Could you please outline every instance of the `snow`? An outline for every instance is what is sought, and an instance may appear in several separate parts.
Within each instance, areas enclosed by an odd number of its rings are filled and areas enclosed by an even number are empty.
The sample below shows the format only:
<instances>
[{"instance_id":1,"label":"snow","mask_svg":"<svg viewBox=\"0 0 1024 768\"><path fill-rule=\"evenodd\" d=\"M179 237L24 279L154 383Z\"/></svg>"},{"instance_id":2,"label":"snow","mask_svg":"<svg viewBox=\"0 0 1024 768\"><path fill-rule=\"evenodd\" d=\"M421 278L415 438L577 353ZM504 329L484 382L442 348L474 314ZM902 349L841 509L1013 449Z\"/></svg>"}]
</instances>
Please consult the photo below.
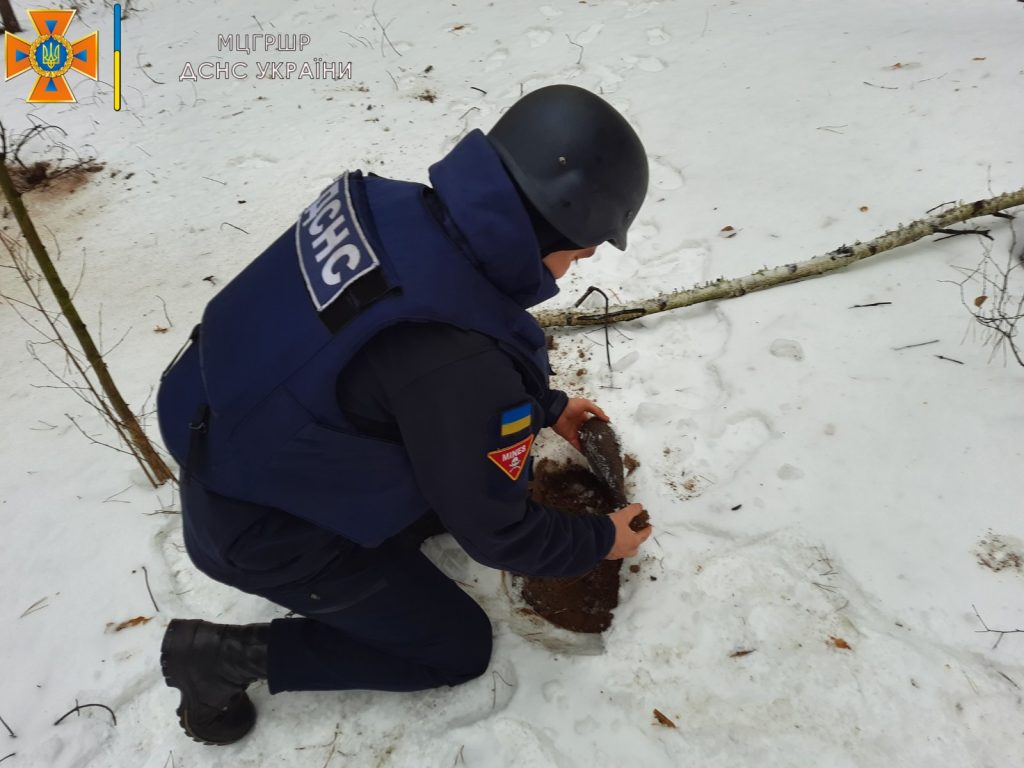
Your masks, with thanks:
<instances>
[{"instance_id":1,"label":"snow","mask_svg":"<svg viewBox=\"0 0 1024 768\"><path fill-rule=\"evenodd\" d=\"M612 330L613 373L607 372L601 329L559 332L555 383L601 404L640 465L628 484L657 527L624 585L613 628L598 642L540 629L516 614L499 574L472 563L447 536L428 544L428 553L482 602L495 621L495 652L489 673L462 687L411 694L364 692L252 695L261 713L256 732L234 747L203 748L181 733L156 662L163 629L173 615L245 624L283 614L276 606L213 583L193 569L182 549L180 526L171 489L151 490L131 459L86 441L64 414L102 441L114 440L93 413L30 358L25 342L35 337L5 302L0 308L0 521L4 553L0 561L0 714L18 736L0 730L0 755L6 766L374 766L1024 766L1024 636L983 634L977 613L994 629L1024 628L1024 526L1021 457L1024 369L990 353L951 282L980 261L987 240L963 237L937 243L931 238L819 279L651 317ZM571 272L552 306L565 307L592 284L624 301L808 257L876 235L945 201L980 199L1024 184L1020 45L1024 7L1008 0L882 2L550 0L545 4L376 2L386 41L369 3L139 2L124 24L124 111L113 113L110 87L70 75L78 105L27 105L28 75L3 85L4 126L18 134L35 118L59 125L69 146L95 155L107 168L71 194L37 191L26 199L45 239L60 241L60 269L72 284L85 264L78 305L108 351L108 361L128 400L139 410L212 294L282 231L328 180L347 167L425 182L427 168L468 129L488 126L524 90L564 81L599 90L634 122L652 157L652 188L624 256L607 246ZM256 61L352 61L352 81L257 80ZM302 54L218 52L217 35L262 32L311 35ZM178 82L183 65L207 61L248 62L248 79ZM100 28L101 56L109 56L109 4L82 1L70 39ZM1009 222L986 218L998 259L1009 247ZM0 268L0 294L25 297L11 270ZM109 705L118 718L92 707L53 725L76 702ZM537 444L539 455L569 455L552 437ZM115 633L106 626L138 616L153 620ZM678 727L656 725L655 707ZM160 611L149 601L143 565Z\"/></svg>"}]
</instances>

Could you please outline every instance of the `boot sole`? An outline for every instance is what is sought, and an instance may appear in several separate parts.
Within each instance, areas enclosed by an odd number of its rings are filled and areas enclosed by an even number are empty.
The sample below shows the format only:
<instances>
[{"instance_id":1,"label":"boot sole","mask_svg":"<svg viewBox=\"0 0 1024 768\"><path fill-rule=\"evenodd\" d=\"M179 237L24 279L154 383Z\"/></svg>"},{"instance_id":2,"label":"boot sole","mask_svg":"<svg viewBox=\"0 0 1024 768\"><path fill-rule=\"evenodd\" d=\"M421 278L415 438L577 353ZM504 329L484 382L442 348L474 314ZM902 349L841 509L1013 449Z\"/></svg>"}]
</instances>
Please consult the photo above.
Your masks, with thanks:
<instances>
[{"instance_id":1,"label":"boot sole","mask_svg":"<svg viewBox=\"0 0 1024 768\"><path fill-rule=\"evenodd\" d=\"M167 686L179 690L181 697L179 705L176 711L181 727L190 738L199 743L210 746L224 746L235 743L250 732L255 720L246 730L235 738L222 741L211 740L195 733L189 722L189 710L193 703L188 692L187 676L179 666L179 661L188 651L197 627L202 623L198 620L172 619L169 623L162 642L160 656L161 671ZM243 692L242 696L250 709L253 704Z\"/></svg>"}]
</instances>

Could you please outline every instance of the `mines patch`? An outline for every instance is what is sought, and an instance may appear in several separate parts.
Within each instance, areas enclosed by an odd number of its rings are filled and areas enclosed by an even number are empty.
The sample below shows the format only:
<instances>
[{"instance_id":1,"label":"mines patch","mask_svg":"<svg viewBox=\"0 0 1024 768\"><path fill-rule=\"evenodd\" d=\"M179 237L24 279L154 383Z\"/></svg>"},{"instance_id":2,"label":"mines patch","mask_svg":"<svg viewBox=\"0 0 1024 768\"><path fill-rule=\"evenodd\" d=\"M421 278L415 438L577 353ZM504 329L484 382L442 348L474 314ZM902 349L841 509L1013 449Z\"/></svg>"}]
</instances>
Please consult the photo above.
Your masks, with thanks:
<instances>
[{"instance_id":1,"label":"mines patch","mask_svg":"<svg viewBox=\"0 0 1024 768\"><path fill-rule=\"evenodd\" d=\"M507 436L528 428L532 425L532 408L530 403L527 402L523 404L502 412L501 417L501 436Z\"/></svg>"},{"instance_id":2,"label":"mines patch","mask_svg":"<svg viewBox=\"0 0 1024 768\"><path fill-rule=\"evenodd\" d=\"M531 449L534 436L531 434L522 440L512 445L487 453L488 458L493 462L513 481L517 480L525 467Z\"/></svg>"}]
</instances>

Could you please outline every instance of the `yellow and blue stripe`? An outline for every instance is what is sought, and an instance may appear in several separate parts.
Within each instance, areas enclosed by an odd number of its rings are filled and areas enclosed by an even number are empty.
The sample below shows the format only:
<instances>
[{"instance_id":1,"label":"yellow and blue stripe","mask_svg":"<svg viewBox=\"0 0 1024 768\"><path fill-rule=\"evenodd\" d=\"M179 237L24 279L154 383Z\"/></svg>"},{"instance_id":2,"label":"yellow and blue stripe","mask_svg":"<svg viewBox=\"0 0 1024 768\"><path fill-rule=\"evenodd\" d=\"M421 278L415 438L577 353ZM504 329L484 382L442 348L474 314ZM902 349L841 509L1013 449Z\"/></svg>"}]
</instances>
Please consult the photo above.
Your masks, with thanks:
<instances>
[{"instance_id":1,"label":"yellow and blue stripe","mask_svg":"<svg viewBox=\"0 0 1024 768\"><path fill-rule=\"evenodd\" d=\"M502 412L501 417L501 435L506 436L519 432L530 427L532 423L532 405L528 402L514 408Z\"/></svg>"},{"instance_id":2,"label":"yellow and blue stripe","mask_svg":"<svg viewBox=\"0 0 1024 768\"><path fill-rule=\"evenodd\" d=\"M113 87L114 111L120 111L121 105L121 24L122 16L120 4L114 4L114 14L113 37L114 43L113 58L114 66L113 81L114 89Z\"/></svg>"}]
</instances>

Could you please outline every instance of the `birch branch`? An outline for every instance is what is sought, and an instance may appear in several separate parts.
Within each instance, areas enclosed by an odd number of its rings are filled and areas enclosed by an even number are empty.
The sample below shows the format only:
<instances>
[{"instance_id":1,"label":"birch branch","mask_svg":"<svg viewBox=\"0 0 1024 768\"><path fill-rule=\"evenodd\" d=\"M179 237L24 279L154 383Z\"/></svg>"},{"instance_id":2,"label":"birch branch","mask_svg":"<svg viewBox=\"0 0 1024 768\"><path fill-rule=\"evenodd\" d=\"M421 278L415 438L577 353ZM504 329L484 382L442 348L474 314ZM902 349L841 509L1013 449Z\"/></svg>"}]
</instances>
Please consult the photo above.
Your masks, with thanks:
<instances>
[{"instance_id":1,"label":"birch branch","mask_svg":"<svg viewBox=\"0 0 1024 768\"><path fill-rule=\"evenodd\" d=\"M938 214L903 225L868 242L842 246L830 252L804 261L761 270L746 276L728 279L724 278L705 284L625 305L612 305L606 313L583 312L573 309L540 311L534 315L541 327L597 325L607 322L620 322L708 301L732 298L779 285L817 276L846 267L856 262L919 240L949 226L974 218L989 215L1024 204L1024 188L991 198L963 204Z\"/></svg>"},{"instance_id":2,"label":"birch branch","mask_svg":"<svg viewBox=\"0 0 1024 768\"><path fill-rule=\"evenodd\" d=\"M154 486L174 479L174 475L147 437L134 414L119 392L100 351L79 314L46 248L43 244L19 193L15 187L6 165L6 151L0 153L0 190L12 211L17 224L60 308L61 314L72 330L105 398L99 398L108 414L112 425L127 444ZM16 244L12 237L0 233L0 239L12 256L16 257ZM62 345L83 377L86 373L67 345ZM43 314L56 336L61 337L54 320L45 310ZM33 290L33 297L38 307L44 308L40 298ZM31 289L31 280L25 280L26 285Z\"/></svg>"}]
</instances>

